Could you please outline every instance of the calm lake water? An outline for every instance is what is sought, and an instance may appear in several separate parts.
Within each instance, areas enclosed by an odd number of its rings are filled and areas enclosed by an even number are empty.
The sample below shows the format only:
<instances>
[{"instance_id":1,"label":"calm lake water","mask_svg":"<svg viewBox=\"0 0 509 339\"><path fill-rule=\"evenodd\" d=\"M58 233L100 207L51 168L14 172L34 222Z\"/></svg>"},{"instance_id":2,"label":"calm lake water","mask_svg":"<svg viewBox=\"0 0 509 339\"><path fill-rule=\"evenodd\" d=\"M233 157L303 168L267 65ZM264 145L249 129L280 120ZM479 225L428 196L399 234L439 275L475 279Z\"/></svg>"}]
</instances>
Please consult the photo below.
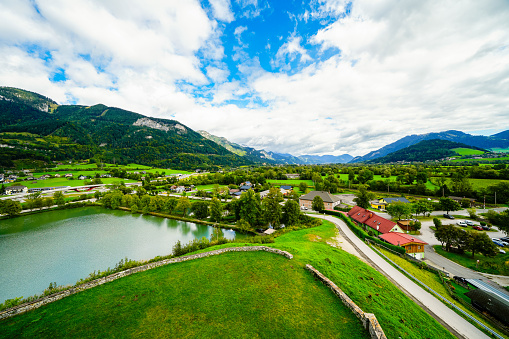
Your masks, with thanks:
<instances>
[{"instance_id":1,"label":"calm lake water","mask_svg":"<svg viewBox=\"0 0 509 339\"><path fill-rule=\"evenodd\" d=\"M151 216L135 215L120 210L110 210L99 207L82 208L49 212L0 221L0 302L20 296L26 297L42 293L52 281L60 285L75 284L80 278L84 278L94 271L112 268L122 259L126 258L140 260L171 254L173 246L179 239L183 244L204 237L211 238L213 227ZM225 238L246 237L242 234L237 234L232 230L223 229Z\"/></svg>"}]
</instances>

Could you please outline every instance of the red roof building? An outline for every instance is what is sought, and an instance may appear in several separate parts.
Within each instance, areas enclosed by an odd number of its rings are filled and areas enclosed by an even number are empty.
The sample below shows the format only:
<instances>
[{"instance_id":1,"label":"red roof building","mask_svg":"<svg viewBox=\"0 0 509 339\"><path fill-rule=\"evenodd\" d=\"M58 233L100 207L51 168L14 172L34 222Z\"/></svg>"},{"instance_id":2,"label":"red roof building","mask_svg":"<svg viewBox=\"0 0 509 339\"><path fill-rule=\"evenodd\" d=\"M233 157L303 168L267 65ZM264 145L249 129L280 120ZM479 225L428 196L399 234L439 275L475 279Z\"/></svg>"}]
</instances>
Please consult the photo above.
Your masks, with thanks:
<instances>
[{"instance_id":1,"label":"red roof building","mask_svg":"<svg viewBox=\"0 0 509 339\"><path fill-rule=\"evenodd\" d=\"M428 244L421 240L416 238L412 235L396 232L392 232L384 234L378 236L385 241L393 245L397 246L404 247L406 251L406 253L420 260L424 259L424 246Z\"/></svg>"},{"instance_id":2,"label":"red roof building","mask_svg":"<svg viewBox=\"0 0 509 339\"><path fill-rule=\"evenodd\" d=\"M368 226L374 230L377 235L392 232L403 232L399 226L395 223L389 220L379 216L375 213L371 211L365 209L358 206L354 206L348 213L348 217L349 216L359 224L363 225Z\"/></svg>"}]
</instances>

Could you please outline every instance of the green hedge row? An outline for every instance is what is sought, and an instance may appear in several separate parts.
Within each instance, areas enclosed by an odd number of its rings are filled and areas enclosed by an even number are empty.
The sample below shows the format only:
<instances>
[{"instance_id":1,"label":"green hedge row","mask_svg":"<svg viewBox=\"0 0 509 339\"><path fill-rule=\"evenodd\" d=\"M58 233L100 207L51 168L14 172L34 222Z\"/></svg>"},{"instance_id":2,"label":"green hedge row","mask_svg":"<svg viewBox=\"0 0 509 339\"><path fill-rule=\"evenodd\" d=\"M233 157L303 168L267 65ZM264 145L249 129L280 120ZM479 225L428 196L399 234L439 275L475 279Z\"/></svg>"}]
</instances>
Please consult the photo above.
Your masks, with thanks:
<instances>
[{"instance_id":1,"label":"green hedge row","mask_svg":"<svg viewBox=\"0 0 509 339\"><path fill-rule=\"evenodd\" d=\"M357 236L363 240L368 239L376 243L386 247L401 254L405 254L406 252L405 248L403 247L393 245L379 239L379 238L371 236L367 233L361 228L356 225L349 217L342 213L337 211L325 210L324 213L338 217L344 221L348 226Z\"/></svg>"}]
</instances>

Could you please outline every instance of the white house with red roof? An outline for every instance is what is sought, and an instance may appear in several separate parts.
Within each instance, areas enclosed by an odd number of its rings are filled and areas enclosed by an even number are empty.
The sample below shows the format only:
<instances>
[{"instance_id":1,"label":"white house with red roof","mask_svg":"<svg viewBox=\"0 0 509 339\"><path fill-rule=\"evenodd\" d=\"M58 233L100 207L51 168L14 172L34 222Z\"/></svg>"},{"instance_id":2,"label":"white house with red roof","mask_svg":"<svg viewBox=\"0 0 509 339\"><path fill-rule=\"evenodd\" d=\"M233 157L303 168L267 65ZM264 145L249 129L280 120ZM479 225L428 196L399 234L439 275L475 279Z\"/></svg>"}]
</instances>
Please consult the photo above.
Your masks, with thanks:
<instances>
[{"instance_id":1,"label":"white house with red roof","mask_svg":"<svg viewBox=\"0 0 509 339\"><path fill-rule=\"evenodd\" d=\"M379 236L380 238L389 243L396 246L405 247L406 253L417 259L423 260L425 255L424 247L427 243L408 234L396 232L390 232Z\"/></svg>"},{"instance_id":2,"label":"white house with red roof","mask_svg":"<svg viewBox=\"0 0 509 339\"><path fill-rule=\"evenodd\" d=\"M361 225L367 226L371 228L373 232L377 235L384 234L391 232L399 232L403 233L403 231L398 224L379 216L375 213L371 211L365 209L358 206L354 206L348 213L348 216Z\"/></svg>"}]
</instances>

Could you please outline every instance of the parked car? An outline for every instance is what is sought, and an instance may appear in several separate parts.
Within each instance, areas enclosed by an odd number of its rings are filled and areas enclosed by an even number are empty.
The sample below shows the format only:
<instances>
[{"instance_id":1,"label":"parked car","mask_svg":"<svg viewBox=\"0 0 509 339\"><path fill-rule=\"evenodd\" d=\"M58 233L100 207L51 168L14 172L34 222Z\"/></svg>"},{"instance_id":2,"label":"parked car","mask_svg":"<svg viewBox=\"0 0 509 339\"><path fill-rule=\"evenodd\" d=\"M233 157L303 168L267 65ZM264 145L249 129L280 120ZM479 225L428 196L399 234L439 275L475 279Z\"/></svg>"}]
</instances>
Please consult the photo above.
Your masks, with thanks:
<instances>
[{"instance_id":1,"label":"parked car","mask_svg":"<svg viewBox=\"0 0 509 339\"><path fill-rule=\"evenodd\" d=\"M503 254L507 254L505 253L507 252L501 249L499 249L499 253Z\"/></svg>"},{"instance_id":2,"label":"parked car","mask_svg":"<svg viewBox=\"0 0 509 339\"><path fill-rule=\"evenodd\" d=\"M469 226L475 226L475 223L473 221L469 220L465 220L465 223Z\"/></svg>"},{"instance_id":3,"label":"parked car","mask_svg":"<svg viewBox=\"0 0 509 339\"><path fill-rule=\"evenodd\" d=\"M509 237L503 237L499 239L503 241L505 242L509 242Z\"/></svg>"},{"instance_id":4,"label":"parked car","mask_svg":"<svg viewBox=\"0 0 509 339\"><path fill-rule=\"evenodd\" d=\"M467 224L463 221L458 221L456 224L463 227L467 227Z\"/></svg>"},{"instance_id":5,"label":"parked car","mask_svg":"<svg viewBox=\"0 0 509 339\"><path fill-rule=\"evenodd\" d=\"M494 238L492 239L493 243L494 243L498 246L503 247L505 247L505 244L503 242L499 241L499 239Z\"/></svg>"},{"instance_id":6,"label":"parked car","mask_svg":"<svg viewBox=\"0 0 509 339\"><path fill-rule=\"evenodd\" d=\"M465 278L457 276L454 276L453 279L460 283L465 284L463 285L468 285L468 281Z\"/></svg>"},{"instance_id":7,"label":"parked car","mask_svg":"<svg viewBox=\"0 0 509 339\"><path fill-rule=\"evenodd\" d=\"M449 219L455 219L455 217L451 215L447 214L443 214L443 217Z\"/></svg>"},{"instance_id":8,"label":"parked car","mask_svg":"<svg viewBox=\"0 0 509 339\"><path fill-rule=\"evenodd\" d=\"M474 226L473 225L473 229L481 231L484 229L480 226L476 226L478 225Z\"/></svg>"},{"instance_id":9,"label":"parked car","mask_svg":"<svg viewBox=\"0 0 509 339\"><path fill-rule=\"evenodd\" d=\"M498 239L498 241L502 242L505 246L509 246L509 242L507 241L502 240L504 239Z\"/></svg>"},{"instance_id":10,"label":"parked car","mask_svg":"<svg viewBox=\"0 0 509 339\"><path fill-rule=\"evenodd\" d=\"M483 225L481 226L483 230L489 231L490 229L490 227L486 225Z\"/></svg>"}]
</instances>

